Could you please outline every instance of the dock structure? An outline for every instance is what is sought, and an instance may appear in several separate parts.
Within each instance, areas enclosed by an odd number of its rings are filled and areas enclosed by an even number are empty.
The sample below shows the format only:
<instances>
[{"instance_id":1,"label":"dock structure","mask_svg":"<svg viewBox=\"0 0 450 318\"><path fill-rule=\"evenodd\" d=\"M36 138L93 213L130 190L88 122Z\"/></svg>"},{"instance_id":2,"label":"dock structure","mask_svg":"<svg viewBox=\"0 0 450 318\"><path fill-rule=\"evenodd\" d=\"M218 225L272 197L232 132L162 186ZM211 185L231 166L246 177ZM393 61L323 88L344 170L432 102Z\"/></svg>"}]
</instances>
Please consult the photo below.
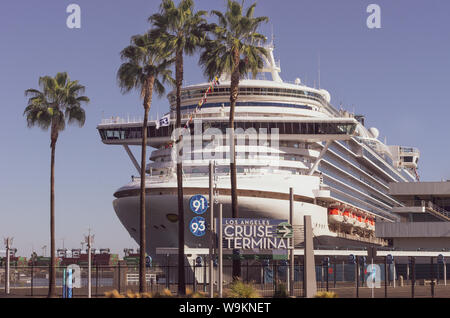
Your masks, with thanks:
<instances>
[{"instance_id":1,"label":"dock structure","mask_svg":"<svg viewBox=\"0 0 450 318\"><path fill-rule=\"evenodd\" d=\"M445 249L450 245L450 182L426 182L404 183L390 183L390 195L397 199L402 205L393 208L393 212L400 217L400 222L388 223L383 222L377 223L376 232L376 237L389 240L394 248L405 249Z\"/></svg>"}]
</instances>

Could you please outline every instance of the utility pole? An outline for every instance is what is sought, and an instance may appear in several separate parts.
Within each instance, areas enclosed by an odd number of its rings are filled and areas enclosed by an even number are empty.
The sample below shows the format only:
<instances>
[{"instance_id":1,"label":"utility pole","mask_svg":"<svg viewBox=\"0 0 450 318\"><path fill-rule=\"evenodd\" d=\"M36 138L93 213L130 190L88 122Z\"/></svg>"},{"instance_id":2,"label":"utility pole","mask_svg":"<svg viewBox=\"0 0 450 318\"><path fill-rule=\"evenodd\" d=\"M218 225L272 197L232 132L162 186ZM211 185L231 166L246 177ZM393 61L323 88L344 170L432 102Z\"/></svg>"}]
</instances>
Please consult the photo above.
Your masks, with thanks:
<instances>
[{"instance_id":1,"label":"utility pole","mask_svg":"<svg viewBox=\"0 0 450 318\"><path fill-rule=\"evenodd\" d=\"M88 259L88 298L91 298L92 294L91 296L92 283L91 278L92 262L91 257L92 246L94 237L95 236L91 235L91 231L89 228L88 236L85 236L85 241L87 245Z\"/></svg>"},{"instance_id":2,"label":"utility pole","mask_svg":"<svg viewBox=\"0 0 450 318\"><path fill-rule=\"evenodd\" d=\"M213 254L214 246L214 163L210 160L209 167L209 198L210 218L210 222L209 238L210 242L209 247L210 245L209 252L209 297L212 298L214 297L214 280L213 278L214 274L213 269L214 271L214 252Z\"/></svg>"},{"instance_id":3,"label":"utility pole","mask_svg":"<svg viewBox=\"0 0 450 318\"><path fill-rule=\"evenodd\" d=\"M294 199L294 192L293 188L290 188L290 205L289 222L291 225L293 233L291 240L291 246L289 251L290 255L290 259L289 278L289 286L290 296L294 296L294 284L295 280L294 275L294 258L295 260L294 251Z\"/></svg>"},{"instance_id":4,"label":"utility pole","mask_svg":"<svg viewBox=\"0 0 450 318\"><path fill-rule=\"evenodd\" d=\"M6 261L5 280L5 292L8 296L10 293L10 252L12 244L13 238L7 237L9 238L4 239L4 241L6 249Z\"/></svg>"}]
</instances>

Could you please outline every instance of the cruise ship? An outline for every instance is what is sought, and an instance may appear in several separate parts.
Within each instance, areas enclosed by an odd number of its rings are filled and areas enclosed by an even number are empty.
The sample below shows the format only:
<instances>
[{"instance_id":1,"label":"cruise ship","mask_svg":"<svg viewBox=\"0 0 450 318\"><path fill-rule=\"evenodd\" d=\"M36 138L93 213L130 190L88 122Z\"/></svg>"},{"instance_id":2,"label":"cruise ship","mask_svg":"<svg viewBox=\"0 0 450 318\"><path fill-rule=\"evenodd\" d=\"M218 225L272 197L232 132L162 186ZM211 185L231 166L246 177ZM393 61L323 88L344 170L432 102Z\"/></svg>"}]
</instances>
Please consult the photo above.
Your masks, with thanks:
<instances>
[{"instance_id":1,"label":"cruise ship","mask_svg":"<svg viewBox=\"0 0 450 318\"><path fill-rule=\"evenodd\" d=\"M294 188L294 226L301 229L304 215L311 215L315 246L342 247L376 245L387 245L374 235L377 222L394 222L398 217L390 211L402 204L389 195L389 182L417 182L417 167L420 154L416 148L388 145L380 139L378 129L365 127L365 118L332 106L330 93L324 89L309 87L299 79L291 82L282 81L280 63L275 61L273 50L271 45L260 76L241 80L235 114L235 126L238 138L236 152L239 217L247 218L289 219L289 190ZM216 202L223 204L224 217L231 217L231 205L228 142L225 132L228 127L230 104L230 79L226 74L207 96L207 101L198 106L211 84L205 83L183 87L181 104L182 122L188 132L184 139L183 163L185 223L187 227L195 214L189 210L189 200L194 195L201 194L209 197L209 164L212 159L215 163L214 187ZM174 248L178 246L178 229L176 159L173 133L174 129L176 100L174 91L167 95L171 106L169 125L160 126L158 121L150 121L148 125L148 146L154 148L146 168L148 253L153 256L157 247ZM98 128L103 144L123 146L139 174L139 164L129 146L141 146L142 121L117 118L103 119ZM114 194L113 206L118 218L135 241L139 243L139 201L140 177L132 177L131 182L118 189ZM207 240L194 236L186 229L186 247L195 248L207 247ZM303 238L296 234L295 245L302 244ZM259 138L252 139L255 131Z\"/></svg>"}]
</instances>

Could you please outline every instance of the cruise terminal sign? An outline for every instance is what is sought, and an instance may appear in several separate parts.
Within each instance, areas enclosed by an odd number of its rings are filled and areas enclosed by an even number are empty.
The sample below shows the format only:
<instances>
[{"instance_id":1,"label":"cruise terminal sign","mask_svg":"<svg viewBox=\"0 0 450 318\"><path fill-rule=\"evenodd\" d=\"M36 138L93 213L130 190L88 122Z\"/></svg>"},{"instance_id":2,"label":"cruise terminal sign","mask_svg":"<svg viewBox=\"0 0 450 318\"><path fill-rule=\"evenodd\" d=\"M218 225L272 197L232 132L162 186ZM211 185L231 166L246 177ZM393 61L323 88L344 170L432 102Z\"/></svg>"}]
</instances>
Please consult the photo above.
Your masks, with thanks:
<instances>
[{"instance_id":1,"label":"cruise terminal sign","mask_svg":"<svg viewBox=\"0 0 450 318\"><path fill-rule=\"evenodd\" d=\"M290 248L290 239L293 233L292 226L285 220L261 219L233 219L225 218L223 221L223 237L222 239L223 247L228 249L251 250L285 250Z\"/></svg>"}]
</instances>

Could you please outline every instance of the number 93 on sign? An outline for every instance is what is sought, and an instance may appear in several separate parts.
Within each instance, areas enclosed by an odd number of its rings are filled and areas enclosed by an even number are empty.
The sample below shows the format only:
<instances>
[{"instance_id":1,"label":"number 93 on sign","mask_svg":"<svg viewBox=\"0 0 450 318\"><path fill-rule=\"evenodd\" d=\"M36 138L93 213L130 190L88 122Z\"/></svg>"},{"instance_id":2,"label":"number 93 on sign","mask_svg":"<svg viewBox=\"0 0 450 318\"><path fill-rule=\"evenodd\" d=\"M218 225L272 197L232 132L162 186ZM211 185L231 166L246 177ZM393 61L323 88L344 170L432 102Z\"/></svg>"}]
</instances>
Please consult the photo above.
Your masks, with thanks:
<instances>
[{"instance_id":1,"label":"number 93 on sign","mask_svg":"<svg viewBox=\"0 0 450 318\"><path fill-rule=\"evenodd\" d=\"M201 217L194 217L190 223L190 230L192 234L198 237L202 237L203 236L206 234L206 222L205 218Z\"/></svg>"}]
</instances>

